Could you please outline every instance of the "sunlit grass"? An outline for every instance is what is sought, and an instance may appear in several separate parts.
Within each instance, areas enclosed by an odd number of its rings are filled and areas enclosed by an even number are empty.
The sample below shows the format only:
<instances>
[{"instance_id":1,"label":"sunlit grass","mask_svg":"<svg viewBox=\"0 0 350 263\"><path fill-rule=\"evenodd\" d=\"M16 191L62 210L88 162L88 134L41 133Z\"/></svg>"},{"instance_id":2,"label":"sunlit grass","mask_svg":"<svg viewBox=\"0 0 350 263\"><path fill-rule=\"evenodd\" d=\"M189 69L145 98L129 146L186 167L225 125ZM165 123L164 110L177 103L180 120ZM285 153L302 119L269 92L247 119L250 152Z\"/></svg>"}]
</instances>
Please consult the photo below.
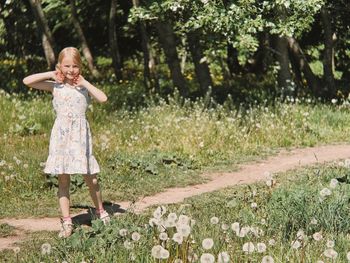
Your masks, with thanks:
<instances>
[{"instance_id":1,"label":"sunlit grass","mask_svg":"<svg viewBox=\"0 0 350 263\"><path fill-rule=\"evenodd\" d=\"M100 178L105 200L113 201L132 200L161 191L166 187L181 186L199 183L205 180L199 176L203 171L216 167L233 169L236 164L251 160L262 158L275 153L281 148L310 146L328 143L349 142L350 120L349 111L345 104L339 105L321 105L307 100L281 103L277 102L272 106L256 105L249 107L241 105L238 109L229 100L222 105L218 105L208 97L196 102L182 101L175 95L166 100L149 101L148 106L132 111L121 108L117 110L111 110L108 105L92 104L87 113L92 130L95 155L101 167ZM54 118L50 94L43 96L35 96L31 93L32 99L24 100L17 95L11 95L1 92L0 97L0 176L0 195L7 197L0 200L3 210L0 216L59 215L56 200L56 189L52 180L47 181L42 172L43 166L47 158L50 133ZM90 204L88 193L85 188L77 187L72 195L72 204ZM81 177L72 184L73 188L81 181ZM14 203L18 204L15 209L9 204Z\"/></svg>"},{"instance_id":2,"label":"sunlit grass","mask_svg":"<svg viewBox=\"0 0 350 263\"><path fill-rule=\"evenodd\" d=\"M74 262L215 262L239 262L316 262L320 259L324 262L346 262L350 246L349 235L350 225L348 221L349 201L346 197L350 189L350 185L337 180L346 179L349 172L348 162L332 163L266 176L266 182L249 185L242 185L186 199L184 203L152 208L140 215L136 215L131 212L114 217L110 225L105 226L99 221L93 221L92 228L83 229L78 228L73 236L65 240L60 240L53 236L31 244L26 242L17 255L20 260L28 262L38 259L46 261L55 260ZM3 255L15 262L15 252L9 251ZM43 252L43 244L50 246L49 253ZM331 194L324 195L325 187Z\"/></svg>"}]
</instances>

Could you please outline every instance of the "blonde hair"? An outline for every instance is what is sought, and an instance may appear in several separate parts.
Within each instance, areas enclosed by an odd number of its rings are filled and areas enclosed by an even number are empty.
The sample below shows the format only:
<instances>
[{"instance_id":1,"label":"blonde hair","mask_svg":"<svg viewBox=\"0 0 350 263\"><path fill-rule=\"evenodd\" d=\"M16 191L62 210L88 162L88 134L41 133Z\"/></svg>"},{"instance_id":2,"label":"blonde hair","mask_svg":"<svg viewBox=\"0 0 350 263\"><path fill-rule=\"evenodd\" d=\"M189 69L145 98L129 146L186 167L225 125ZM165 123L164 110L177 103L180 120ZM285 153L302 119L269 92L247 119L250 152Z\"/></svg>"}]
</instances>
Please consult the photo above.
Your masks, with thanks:
<instances>
[{"instance_id":1,"label":"blonde hair","mask_svg":"<svg viewBox=\"0 0 350 263\"><path fill-rule=\"evenodd\" d=\"M63 57L69 56L73 59L74 63L76 63L78 66L81 73L82 67L82 62L80 54L77 48L73 47L67 47L62 50L61 51L58 56L58 62L56 66L56 70L57 68L59 69L63 59L65 58Z\"/></svg>"}]
</instances>

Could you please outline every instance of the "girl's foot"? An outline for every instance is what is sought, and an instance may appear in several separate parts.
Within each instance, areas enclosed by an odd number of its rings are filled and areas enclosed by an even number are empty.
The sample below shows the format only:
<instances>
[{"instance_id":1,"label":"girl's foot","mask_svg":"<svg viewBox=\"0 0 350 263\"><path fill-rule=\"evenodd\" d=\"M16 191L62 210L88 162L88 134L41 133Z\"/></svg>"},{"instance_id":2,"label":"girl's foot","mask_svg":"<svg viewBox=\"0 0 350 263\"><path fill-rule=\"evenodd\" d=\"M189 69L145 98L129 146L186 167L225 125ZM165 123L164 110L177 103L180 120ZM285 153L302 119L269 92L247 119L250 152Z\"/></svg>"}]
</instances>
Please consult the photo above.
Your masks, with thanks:
<instances>
[{"instance_id":1,"label":"girl's foot","mask_svg":"<svg viewBox=\"0 0 350 263\"><path fill-rule=\"evenodd\" d=\"M110 217L108 213L108 211L107 213L104 209L100 214L97 214L98 218L102 220L105 226L106 225L110 222Z\"/></svg>"},{"instance_id":2,"label":"girl's foot","mask_svg":"<svg viewBox=\"0 0 350 263\"><path fill-rule=\"evenodd\" d=\"M73 229L73 225L71 220L62 220L61 218L61 229L58 236L61 238L66 238L72 235Z\"/></svg>"}]
</instances>

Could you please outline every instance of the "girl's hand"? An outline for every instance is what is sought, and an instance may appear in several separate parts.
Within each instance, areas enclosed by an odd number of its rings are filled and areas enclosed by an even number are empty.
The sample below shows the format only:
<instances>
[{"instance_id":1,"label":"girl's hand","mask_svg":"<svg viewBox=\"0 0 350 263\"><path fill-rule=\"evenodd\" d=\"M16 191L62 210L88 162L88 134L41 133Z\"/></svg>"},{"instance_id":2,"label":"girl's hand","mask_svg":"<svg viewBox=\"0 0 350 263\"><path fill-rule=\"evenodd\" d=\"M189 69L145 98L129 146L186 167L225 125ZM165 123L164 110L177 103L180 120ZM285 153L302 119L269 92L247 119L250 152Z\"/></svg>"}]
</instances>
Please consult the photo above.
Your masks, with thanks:
<instances>
[{"instance_id":1,"label":"girl's hand","mask_svg":"<svg viewBox=\"0 0 350 263\"><path fill-rule=\"evenodd\" d=\"M61 83L63 83L65 78L63 74L60 70L61 69L56 68L56 71L53 71L53 78L56 82Z\"/></svg>"},{"instance_id":2,"label":"girl's hand","mask_svg":"<svg viewBox=\"0 0 350 263\"><path fill-rule=\"evenodd\" d=\"M73 81L75 86L84 86L84 84L83 84L85 80L83 76L81 75L77 75L79 76L75 77Z\"/></svg>"}]
</instances>

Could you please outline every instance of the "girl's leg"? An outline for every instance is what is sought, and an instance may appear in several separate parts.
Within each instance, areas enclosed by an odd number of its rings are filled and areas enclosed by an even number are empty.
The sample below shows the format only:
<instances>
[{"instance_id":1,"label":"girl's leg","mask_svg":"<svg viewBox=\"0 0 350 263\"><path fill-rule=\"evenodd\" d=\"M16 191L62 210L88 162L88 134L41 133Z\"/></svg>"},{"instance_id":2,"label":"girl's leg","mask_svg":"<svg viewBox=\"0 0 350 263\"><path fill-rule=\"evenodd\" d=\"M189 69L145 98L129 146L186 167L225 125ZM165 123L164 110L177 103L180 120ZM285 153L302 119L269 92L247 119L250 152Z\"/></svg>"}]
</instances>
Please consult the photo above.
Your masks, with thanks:
<instances>
[{"instance_id":1,"label":"girl's leg","mask_svg":"<svg viewBox=\"0 0 350 263\"><path fill-rule=\"evenodd\" d=\"M69 218L70 216L69 207L70 209L70 195L69 191L70 183L70 175L64 174L62 174L58 176L58 192L59 204L63 218Z\"/></svg>"},{"instance_id":2,"label":"girl's leg","mask_svg":"<svg viewBox=\"0 0 350 263\"><path fill-rule=\"evenodd\" d=\"M104 211L103 205L102 202L102 196L100 188L96 175L84 175L84 179L89 189L90 194L93 202L95 206L97 213Z\"/></svg>"},{"instance_id":3,"label":"girl's leg","mask_svg":"<svg viewBox=\"0 0 350 263\"><path fill-rule=\"evenodd\" d=\"M70 216L70 195L69 191L70 181L70 175L64 174L62 174L58 176L58 193L59 203L62 215L61 226L61 230L59 233L59 237L64 238L68 237L72 234L73 228L72 220Z\"/></svg>"}]
</instances>

